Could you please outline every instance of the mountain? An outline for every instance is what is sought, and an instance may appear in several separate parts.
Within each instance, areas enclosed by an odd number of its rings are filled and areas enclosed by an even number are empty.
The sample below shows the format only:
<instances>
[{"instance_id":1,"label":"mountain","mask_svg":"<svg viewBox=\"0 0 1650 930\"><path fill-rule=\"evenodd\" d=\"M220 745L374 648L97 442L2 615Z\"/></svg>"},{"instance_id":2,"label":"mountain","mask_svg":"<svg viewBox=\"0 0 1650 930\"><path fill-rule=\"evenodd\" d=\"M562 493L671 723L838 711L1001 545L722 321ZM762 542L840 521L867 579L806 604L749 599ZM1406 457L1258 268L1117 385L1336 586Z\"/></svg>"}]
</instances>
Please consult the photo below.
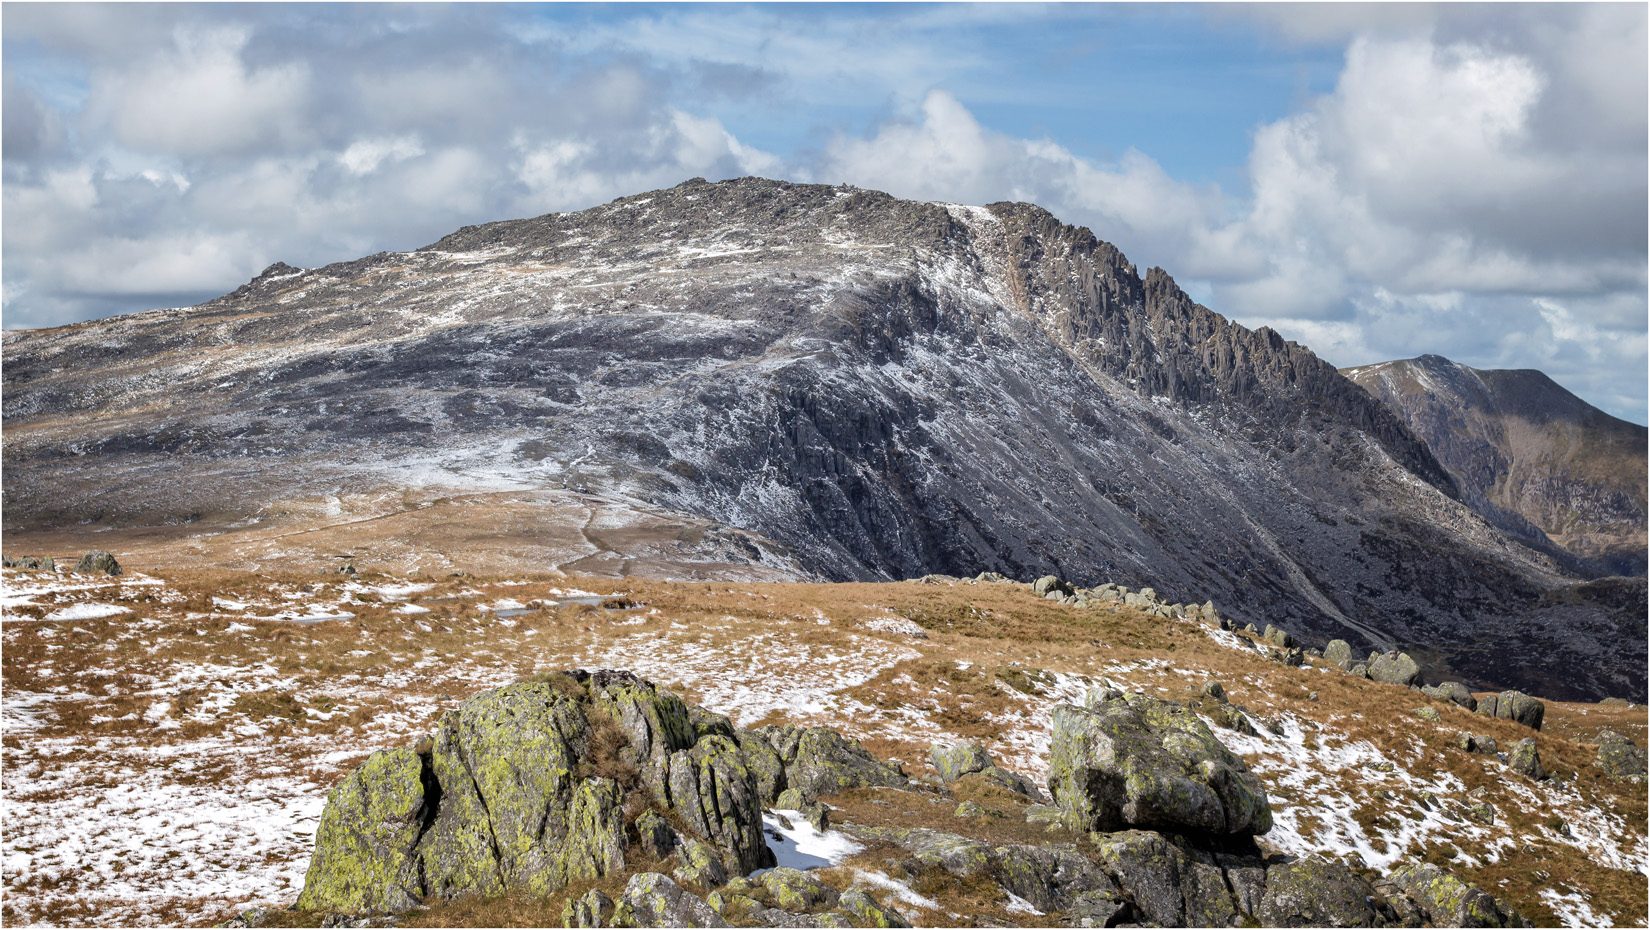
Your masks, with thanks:
<instances>
[{"instance_id":1,"label":"mountain","mask_svg":"<svg viewBox=\"0 0 1650 930\"><path fill-rule=\"evenodd\" d=\"M1539 543L1550 540L1598 574L1643 575L1646 570L1647 429L1604 413L1535 370L1477 370L1434 354L1348 369L1342 372L1391 407L1426 444L1455 480L1464 500L1501 528Z\"/></svg>"},{"instance_id":2,"label":"mountain","mask_svg":"<svg viewBox=\"0 0 1650 930\"><path fill-rule=\"evenodd\" d=\"M304 270L277 264L234 293L197 307L163 310L49 330L4 334L5 526L10 539L121 545L177 560L219 558L224 564L335 567L341 556L402 571L423 559L463 569L505 565L675 577L879 579L992 570L1023 579L1053 572L1076 582L1148 585L1174 600L1211 597L1239 621L1285 624L1309 640L1412 647L1436 675L1565 698L1642 693L1645 683L1644 586L1585 586L1558 561L1499 530L1462 502L1455 480L1393 411L1304 348L1267 329L1250 331L1191 301L1160 268L1140 274L1116 248L1025 203L974 207L904 201L868 190L746 179L713 184L698 180L587 210L465 228L423 249Z\"/></svg>"}]
</instances>

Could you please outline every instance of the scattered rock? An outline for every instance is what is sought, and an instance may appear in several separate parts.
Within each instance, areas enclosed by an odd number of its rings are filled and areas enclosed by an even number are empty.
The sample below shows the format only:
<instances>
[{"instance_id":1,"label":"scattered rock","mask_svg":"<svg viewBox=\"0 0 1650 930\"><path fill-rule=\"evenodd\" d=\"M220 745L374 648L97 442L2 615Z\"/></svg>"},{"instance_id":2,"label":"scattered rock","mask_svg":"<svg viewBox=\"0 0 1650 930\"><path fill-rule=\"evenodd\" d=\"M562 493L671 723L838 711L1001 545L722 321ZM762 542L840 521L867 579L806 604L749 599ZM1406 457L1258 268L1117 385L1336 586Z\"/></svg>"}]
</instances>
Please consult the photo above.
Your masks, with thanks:
<instances>
[{"instance_id":1,"label":"scattered rock","mask_svg":"<svg viewBox=\"0 0 1650 930\"><path fill-rule=\"evenodd\" d=\"M1323 658L1328 662L1348 669L1353 661L1353 653L1349 644L1344 640L1336 639L1328 642L1323 651Z\"/></svg>"},{"instance_id":2,"label":"scattered rock","mask_svg":"<svg viewBox=\"0 0 1650 930\"><path fill-rule=\"evenodd\" d=\"M1389 882L1409 898L1432 925L1440 927L1528 927L1527 922L1483 890L1465 882L1429 863L1402 866L1389 877Z\"/></svg>"},{"instance_id":3,"label":"scattered rock","mask_svg":"<svg viewBox=\"0 0 1650 930\"><path fill-rule=\"evenodd\" d=\"M1477 701L1466 686L1460 682L1447 682L1436 686L1428 686L1421 688L1422 692L1437 699L1450 701L1470 711L1477 709Z\"/></svg>"},{"instance_id":4,"label":"scattered rock","mask_svg":"<svg viewBox=\"0 0 1650 930\"><path fill-rule=\"evenodd\" d=\"M1269 624L1266 627L1262 638L1269 643L1283 649L1292 648L1295 644L1293 636L1287 631Z\"/></svg>"},{"instance_id":5,"label":"scattered rock","mask_svg":"<svg viewBox=\"0 0 1650 930\"><path fill-rule=\"evenodd\" d=\"M1033 590L1039 597L1046 597L1052 593L1058 596L1069 596L1075 593L1074 589L1067 583L1056 576L1050 575L1039 578L1033 585Z\"/></svg>"},{"instance_id":6,"label":"scattered rock","mask_svg":"<svg viewBox=\"0 0 1650 930\"><path fill-rule=\"evenodd\" d=\"M936 745L931 749L930 756L932 763L943 781L948 783L956 780L964 775L983 771L993 765L990 755L983 747L976 743L965 743L948 746Z\"/></svg>"},{"instance_id":7,"label":"scattered rock","mask_svg":"<svg viewBox=\"0 0 1650 930\"><path fill-rule=\"evenodd\" d=\"M75 572L88 574L103 573L113 576L122 574L121 567L114 557L106 551L100 550L90 550L80 559L75 568Z\"/></svg>"},{"instance_id":8,"label":"scattered rock","mask_svg":"<svg viewBox=\"0 0 1650 930\"><path fill-rule=\"evenodd\" d=\"M963 801L956 809L953 815L959 818L982 818L990 815L990 811L986 808L974 801Z\"/></svg>"},{"instance_id":9,"label":"scattered rock","mask_svg":"<svg viewBox=\"0 0 1650 930\"><path fill-rule=\"evenodd\" d=\"M1353 676L1357 678L1362 678L1366 679L1370 677L1367 664L1362 663L1355 663L1348 671Z\"/></svg>"},{"instance_id":10,"label":"scattered rock","mask_svg":"<svg viewBox=\"0 0 1650 930\"><path fill-rule=\"evenodd\" d=\"M1202 686L1201 693L1219 702L1224 703L1228 700L1225 689L1221 683L1216 681L1209 681Z\"/></svg>"},{"instance_id":11,"label":"scattered rock","mask_svg":"<svg viewBox=\"0 0 1650 930\"><path fill-rule=\"evenodd\" d=\"M1438 723L1442 723L1442 718L1437 709L1430 706L1422 706L1413 711L1416 716L1429 722Z\"/></svg>"},{"instance_id":12,"label":"scattered rock","mask_svg":"<svg viewBox=\"0 0 1650 930\"><path fill-rule=\"evenodd\" d=\"M1498 743L1493 737L1477 734L1471 734L1464 732L1460 732L1454 735L1453 741L1455 746L1464 752L1494 755L1498 753Z\"/></svg>"},{"instance_id":13,"label":"scattered rock","mask_svg":"<svg viewBox=\"0 0 1650 930\"><path fill-rule=\"evenodd\" d=\"M1488 802L1479 802L1469 806L1467 810L1469 815L1487 825L1494 825L1496 817L1496 808Z\"/></svg>"},{"instance_id":14,"label":"scattered rock","mask_svg":"<svg viewBox=\"0 0 1650 930\"><path fill-rule=\"evenodd\" d=\"M1373 927L1382 924L1382 916L1373 903L1374 889L1344 865L1315 858L1307 858L1272 865L1266 869L1264 891L1256 916L1262 925L1278 927Z\"/></svg>"},{"instance_id":15,"label":"scattered rock","mask_svg":"<svg viewBox=\"0 0 1650 930\"><path fill-rule=\"evenodd\" d=\"M564 906L562 913L562 926L570 928L601 928L611 926L616 907L615 902L600 890L592 889L581 897L569 900Z\"/></svg>"},{"instance_id":16,"label":"scattered rock","mask_svg":"<svg viewBox=\"0 0 1650 930\"><path fill-rule=\"evenodd\" d=\"M1535 739L1525 738L1514 745L1508 754L1507 764L1513 771L1537 781L1543 780L1546 776L1540 760Z\"/></svg>"},{"instance_id":17,"label":"scattered rock","mask_svg":"<svg viewBox=\"0 0 1650 930\"><path fill-rule=\"evenodd\" d=\"M1409 687L1418 679L1420 672L1418 664L1405 653L1394 651L1373 657L1368 667L1368 678L1379 682Z\"/></svg>"},{"instance_id":18,"label":"scattered rock","mask_svg":"<svg viewBox=\"0 0 1650 930\"><path fill-rule=\"evenodd\" d=\"M841 894L837 905L840 910L849 916L856 926L872 928L901 928L910 926L891 908L884 908L865 892L857 890L851 890Z\"/></svg>"},{"instance_id":19,"label":"scattered rock","mask_svg":"<svg viewBox=\"0 0 1650 930\"><path fill-rule=\"evenodd\" d=\"M1624 736L1614 731L1606 730L1598 733L1598 767L1607 774L1614 777L1643 776L1647 774L1647 752Z\"/></svg>"},{"instance_id":20,"label":"scattered rock","mask_svg":"<svg viewBox=\"0 0 1650 930\"><path fill-rule=\"evenodd\" d=\"M760 736L773 751L782 768L783 780L775 780L780 790L786 787L795 788L805 797L811 799L853 788L876 787L904 787L909 781L900 771L873 758L857 740L850 740L832 730L820 727L768 726L747 732Z\"/></svg>"},{"instance_id":21,"label":"scattered rock","mask_svg":"<svg viewBox=\"0 0 1650 930\"><path fill-rule=\"evenodd\" d=\"M1546 705L1540 700L1515 690L1503 691L1498 697L1493 715L1502 719L1509 719L1535 730L1541 730Z\"/></svg>"},{"instance_id":22,"label":"scattered rock","mask_svg":"<svg viewBox=\"0 0 1650 930\"><path fill-rule=\"evenodd\" d=\"M1482 715L1493 717L1497 717L1499 697L1495 694L1490 694L1477 699L1476 712Z\"/></svg>"},{"instance_id":23,"label":"scattered rock","mask_svg":"<svg viewBox=\"0 0 1650 930\"><path fill-rule=\"evenodd\" d=\"M1135 826L1221 834L1253 835L1267 832L1273 823L1264 788L1244 762L1221 744L1198 717L1185 707L1138 694L1119 696L1112 692L1100 695L1086 709L1064 704L1055 708L1048 784L1055 804L1067 813L1067 825L1076 832L1105 831Z\"/></svg>"},{"instance_id":24,"label":"scattered rock","mask_svg":"<svg viewBox=\"0 0 1650 930\"><path fill-rule=\"evenodd\" d=\"M669 877L658 873L641 873L631 877L622 896L616 904L612 927L728 927L728 923L703 900L685 890Z\"/></svg>"}]
</instances>

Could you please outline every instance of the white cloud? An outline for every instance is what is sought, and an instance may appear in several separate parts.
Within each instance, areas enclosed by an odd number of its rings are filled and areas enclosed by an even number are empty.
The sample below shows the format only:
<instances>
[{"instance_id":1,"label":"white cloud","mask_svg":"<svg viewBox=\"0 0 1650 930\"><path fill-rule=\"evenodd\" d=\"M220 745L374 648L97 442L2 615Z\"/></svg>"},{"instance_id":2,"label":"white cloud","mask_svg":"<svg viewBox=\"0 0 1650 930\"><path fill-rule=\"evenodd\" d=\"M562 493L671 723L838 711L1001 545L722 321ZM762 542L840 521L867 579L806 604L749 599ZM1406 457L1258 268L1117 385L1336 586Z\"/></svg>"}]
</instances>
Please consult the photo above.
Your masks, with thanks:
<instances>
[{"instance_id":1,"label":"white cloud","mask_svg":"<svg viewBox=\"0 0 1650 930\"><path fill-rule=\"evenodd\" d=\"M350 174L358 176L373 173L387 159L399 161L424 154L424 148L416 135L409 135L393 138L362 139L351 144L337 159Z\"/></svg>"},{"instance_id":2,"label":"white cloud","mask_svg":"<svg viewBox=\"0 0 1650 930\"><path fill-rule=\"evenodd\" d=\"M240 54L248 39L245 30L176 28L172 47L146 59L99 70L94 76L89 111L93 122L108 124L114 139L129 147L185 155L201 155L290 142L304 134L302 115L310 92L309 67L300 60L253 70L244 64Z\"/></svg>"}]
</instances>

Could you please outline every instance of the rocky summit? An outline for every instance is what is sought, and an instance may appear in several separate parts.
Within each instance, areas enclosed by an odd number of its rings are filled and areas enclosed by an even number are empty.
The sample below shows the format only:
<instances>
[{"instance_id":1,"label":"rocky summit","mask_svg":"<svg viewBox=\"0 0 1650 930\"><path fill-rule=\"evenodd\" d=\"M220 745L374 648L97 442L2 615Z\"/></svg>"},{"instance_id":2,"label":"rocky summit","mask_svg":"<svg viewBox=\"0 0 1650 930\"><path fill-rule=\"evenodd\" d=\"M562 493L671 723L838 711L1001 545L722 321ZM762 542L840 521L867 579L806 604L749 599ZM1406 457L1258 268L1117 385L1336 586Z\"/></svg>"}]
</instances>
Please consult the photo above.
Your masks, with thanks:
<instances>
[{"instance_id":1,"label":"rocky summit","mask_svg":"<svg viewBox=\"0 0 1650 930\"><path fill-rule=\"evenodd\" d=\"M4 336L5 533L43 550L95 529L101 545L155 561L203 559L231 567L513 570L526 566L618 576L868 580L981 572L1153 589L1172 601L1216 600L1235 622L1286 626L1310 649L1339 637L1363 650L1413 647L1434 674L1559 697L1640 696L1646 687L1645 586L1584 584L1568 562L1485 519L1450 471L1395 411L1302 347L1267 329L1249 330L1192 301L1161 268L1140 272L1113 246L1026 203L974 207L905 201L867 190L745 179L713 184L697 180L579 212L468 227L426 247L310 269L277 264L231 294L206 304Z\"/></svg>"}]
</instances>

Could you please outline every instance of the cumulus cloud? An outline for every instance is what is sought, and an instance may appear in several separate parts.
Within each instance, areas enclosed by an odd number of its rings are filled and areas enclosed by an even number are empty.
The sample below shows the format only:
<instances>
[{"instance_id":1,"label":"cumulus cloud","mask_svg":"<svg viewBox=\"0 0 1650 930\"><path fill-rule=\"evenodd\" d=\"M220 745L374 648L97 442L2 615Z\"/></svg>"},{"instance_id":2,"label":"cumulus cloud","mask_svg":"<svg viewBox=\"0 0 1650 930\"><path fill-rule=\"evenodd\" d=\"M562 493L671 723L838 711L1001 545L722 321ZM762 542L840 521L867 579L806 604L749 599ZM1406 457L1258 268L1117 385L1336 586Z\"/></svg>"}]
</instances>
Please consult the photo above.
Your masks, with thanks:
<instances>
[{"instance_id":1,"label":"cumulus cloud","mask_svg":"<svg viewBox=\"0 0 1650 930\"><path fill-rule=\"evenodd\" d=\"M824 17L811 10L689 8L591 13L585 22L490 6L22 6L5 8L4 185L5 325L44 325L225 293L276 259L307 266L431 242L464 224L583 207L694 177L770 176L856 184L910 197L958 202L1033 201L1117 244L1138 264L1165 266L1214 308L1249 325L1272 325L1343 366L1434 351L1483 367L1541 367L1594 401L1642 421L1645 407L1646 161L1646 12L1636 5L1217 5L1204 14L1286 43L1333 43L1342 53L1334 84L1253 127L1247 160L1213 181L1188 182L1140 147L1103 154L1058 131L1003 131L996 114L1030 86L987 81L999 34L1026 21L1092 16L1089 8L923 7ZM1037 87L1115 121L1104 92L1043 75Z\"/></svg>"}]
</instances>

